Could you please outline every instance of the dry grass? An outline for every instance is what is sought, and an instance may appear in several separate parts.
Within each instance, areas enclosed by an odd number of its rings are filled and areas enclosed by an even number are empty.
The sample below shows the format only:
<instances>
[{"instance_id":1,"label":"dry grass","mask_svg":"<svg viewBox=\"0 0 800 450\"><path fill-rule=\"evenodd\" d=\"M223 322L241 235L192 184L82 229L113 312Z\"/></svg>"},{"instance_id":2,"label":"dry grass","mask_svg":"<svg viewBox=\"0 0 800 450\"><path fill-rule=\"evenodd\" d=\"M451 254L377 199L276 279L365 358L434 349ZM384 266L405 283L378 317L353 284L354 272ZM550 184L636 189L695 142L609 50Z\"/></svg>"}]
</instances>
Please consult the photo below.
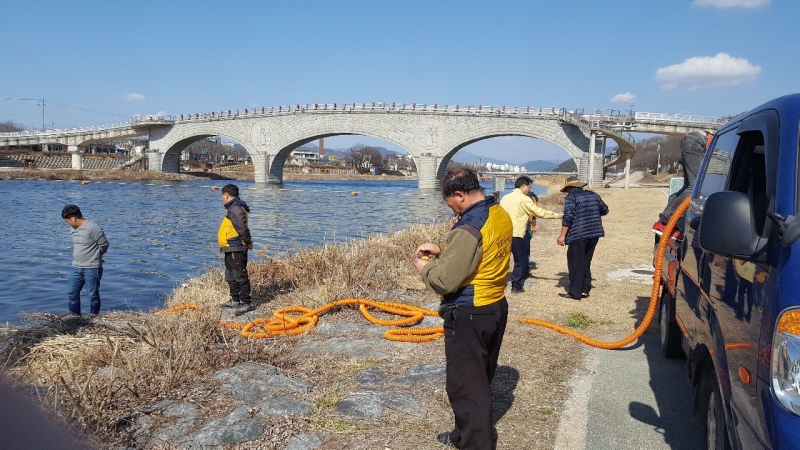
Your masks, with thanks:
<instances>
[{"instance_id":1,"label":"dry grass","mask_svg":"<svg viewBox=\"0 0 800 450\"><path fill-rule=\"evenodd\" d=\"M444 391L427 385L407 388L428 409L427 417L417 418L389 409L381 421L374 422L345 419L335 413L336 402L357 388L353 378L366 367L379 367L389 378L404 373L417 364L444 363L443 341L420 344L386 344L392 358L385 361L331 357L298 357L296 347L328 339L314 331L304 336L269 340L243 340L236 332L217 328L221 315L218 304L227 299L227 288L217 268L175 290L167 304L195 303L204 306L203 313L160 316L147 313L112 313L92 320L51 317L14 334L10 353L0 367L21 383L30 386L45 406L54 410L108 448L131 443L130 417L133 407L166 398L195 402L203 406L206 418L221 417L233 408L205 379L215 371L247 360L278 366L284 374L307 380L315 387L303 398L316 406L309 419L274 418L261 440L240 448L282 448L288 436L301 431L325 431L327 448L357 449L398 448L439 449L432 436L452 426L452 414ZM500 449L552 449L572 374L582 358L582 344L548 330L531 327L514 319L525 315L583 327L583 331L594 336L631 330L643 314L649 286L606 278L610 271L623 267L649 265L652 255L650 225L667 200L659 191L640 189L627 191L599 190L612 211L604 220L607 235L598 246L593 267L596 287L589 299L577 302L556 297L566 280L566 249L554 245L561 221L544 219L533 241L532 258L538 264L525 294L509 297L510 317L493 389ZM402 232L271 256L264 255L249 267L258 311L268 315L279 307L297 304L314 307L343 297L365 297L427 306L439 300L419 280L412 267L413 251L422 241L442 242L450 226L442 224L430 227L416 226ZM341 309L323 317L321 321L363 321L357 310ZM552 182L560 189L564 179Z\"/></svg>"}]
</instances>

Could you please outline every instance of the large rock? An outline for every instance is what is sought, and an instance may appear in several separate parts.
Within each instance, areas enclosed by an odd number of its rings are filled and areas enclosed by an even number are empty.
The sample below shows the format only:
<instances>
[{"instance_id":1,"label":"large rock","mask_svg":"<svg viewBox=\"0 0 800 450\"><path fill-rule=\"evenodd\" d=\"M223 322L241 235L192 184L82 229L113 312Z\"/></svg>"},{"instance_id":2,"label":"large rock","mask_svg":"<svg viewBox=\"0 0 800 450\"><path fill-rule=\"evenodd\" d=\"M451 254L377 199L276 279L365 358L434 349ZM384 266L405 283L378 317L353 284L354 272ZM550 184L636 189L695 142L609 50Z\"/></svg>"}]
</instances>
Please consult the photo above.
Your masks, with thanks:
<instances>
[{"instance_id":1,"label":"large rock","mask_svg":"<svg viewBox=\"0 0 800 450\"><path fill-rule=\"evenodd\" d=\"M249 402L273 397L273 393L289 391L306 394L312 385L304 381L279 375L275 367L264 367L248 362L215 373L211 378L222 382L221 388L232 396L236 400Z\"/></svg>"},{"instance_id":2,"label":"large rock","mask_svg":"<svg viewBox=\"0 0 800 450\"><path fill-rule=\"evenodd\" d=\"M138 446L142 448L151 448L163 445L182 441L185 437L195 426L199 413L199 409L196 405L189 403L181 403L169 400L164 400L151 405L145 406L139 409L140 416L136 418L134 425L134 437ZM164 418L171 418L166 420L154 420L154 416L160 415Z\"/></svg>"},{"instance_id":3,"label":"large rock","mask_svg":"<svg viewBox=\"0 0 800 450\"><path fill-rule=\"evenodd\" d=\"M378 420L382 417L384 410L380 403L368 395L358 394L351 394L337 404L337 412L339 415L361 419Z\"/></svg>"},{"instance_id":4,"label":"large rock","mask_svg":"<svg viewBox=\"0 0 800 450\"><path fill-rule=\"evenodd\" d=\"M413 367L410 371L405 374L395 378L391 382L411 385L418 385L422 383L429 383L444 386L445 382L445 366L440 364L424 364Z\"/></svg>"},{"instance_id":5,"label":"large rock","mask_svg":"<svg viewBox=\"0 0 800 450\"><path fill-rule=\"evenodd\" d=\"M337 413L344 416L373 420L381 419L385 408L392 410L396 412L422 418L426 416L426 410L416 399L413 394L396 391L388 391L382 387L368 387L356 392L352 393L337 404Z\"/></svg>"},{"instance_id":6,"label":"large rock","mask_svg":"<svg viewBox=\"0 0 800 450\"><path fill-rule=\"evenodd\" d=\"M263 432L265 428L265 422L262 418L256 417L252 414L253 408L249 406L241 406L229 414L228 416L210 421L197 431L190 436L186 442L190 442L194 448L205 448L209 446L218 446L222 444L233 444L245 442L253 440L259 437Z\"/></svg>"},{"instance_id":7,"label":"large rock","mask_svg":"<svg viewBox=\"0 0 800 450\"><path fill-rule=\"evenodd\" d=\"M373 367L362 370L356 377L355 381L361 384L380 385L385 381L386 377L383 371L377 368Z\"/></svg>"},{"instance_id":8,"label":"large rock","mask_svg":"<svg viewBox=\"0 0 800 450\"><path fill-rule=\"evenodd\" d=\"M380 339L360 339L338 338L333 338L323 342L314 342L303 345L300 349L303 354L309 355L332 356L345 356L354 358L375 359L385 359L390 356L381 349L387 341Z\"/></svg>"},{"instance_id":9,"label":"large rock","mask_svg":"<svg viewBox=\"0 0 800 450\"><path fill-rule=\"evenodd\" d=\"M309 416L313 410L313 406L310 402L298 401L289 394L285 394L271 398L263 402L258 403L254 405L260 415L269 416L291 414L298 416L305 417Z\"/></svg>"},{"instance_id":10,"label":"large rock","mask_svg":"<svg viewBox=\"0 0 800 450\"><path fill-rule=\"evenodd\" d=\"M320 448L323 443L323 439L321 435L316 433L304 433L292 437L289 442L286 450L314 450Z\"/></svg>"}]
</instances>

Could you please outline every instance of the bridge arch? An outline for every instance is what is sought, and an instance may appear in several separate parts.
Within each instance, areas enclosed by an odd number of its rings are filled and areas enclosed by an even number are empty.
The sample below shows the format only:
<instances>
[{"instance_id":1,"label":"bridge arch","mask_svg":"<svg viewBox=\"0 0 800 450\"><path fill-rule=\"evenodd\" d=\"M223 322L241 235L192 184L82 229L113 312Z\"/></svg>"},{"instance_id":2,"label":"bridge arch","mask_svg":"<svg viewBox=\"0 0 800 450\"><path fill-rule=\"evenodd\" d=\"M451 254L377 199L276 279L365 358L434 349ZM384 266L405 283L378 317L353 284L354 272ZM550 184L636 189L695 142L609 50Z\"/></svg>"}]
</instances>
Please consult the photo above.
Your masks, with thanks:
<instances>
[{"instance_id":1,"label":"bridge arch","mask_svg":"<svg viewBox=\"0 0 800 450\"><path fill-rule=\"evenodd\" d=\"M206 122L191 123L180 127L168 127L151 129L150 134L149 164L152 170L158 170L163 172L178 173L180 169L180 154L191 144L211 136L220 136L238 143L247 151L251 158L256 158L250 147L250 142L246 135L243 131L244 127L237 124L233 126L227 122Z\"/></svg>"},{"instance_id":2,"label":"bridge arch","mask_svg":"<svg viewBox=\"0 0 800 450\"><path fill-rule=\"evenodd\" d=\"M469 145L483 140L500 137L511 136L527 137L542 140L553 144L564 150L575 162L579 167L581 158L585 155L585 149L589 147L589 138L581 129L574 125L552 121L526 121L518 120L504 123L497 121L489 122L483 121L482 126L471 127L465 130L459 135L460 139L450 143L450 148L442 157L437 166L436 173L436 180L441 180L452 157L460 150Z\"/></svg>"},{"instance_id":3,"label":"bridge arch","mask_svg":"<svg viewBox=\"0 0 800 450\"><path fill-rule=\"evenodd\" d=\"M283 171L285 163L292 151L296 150L297 148L320 139L325 139L337 136L365 136L383 140L393 144L401 148L417 163L416 159L413 154L400 143L374 132L358 131L354 128L350 128L347 132L331 132L315 133L288 143L282 143L276 155L272 157L267 168L269 180L283 180Z\"/></svg>"}]
</instances>

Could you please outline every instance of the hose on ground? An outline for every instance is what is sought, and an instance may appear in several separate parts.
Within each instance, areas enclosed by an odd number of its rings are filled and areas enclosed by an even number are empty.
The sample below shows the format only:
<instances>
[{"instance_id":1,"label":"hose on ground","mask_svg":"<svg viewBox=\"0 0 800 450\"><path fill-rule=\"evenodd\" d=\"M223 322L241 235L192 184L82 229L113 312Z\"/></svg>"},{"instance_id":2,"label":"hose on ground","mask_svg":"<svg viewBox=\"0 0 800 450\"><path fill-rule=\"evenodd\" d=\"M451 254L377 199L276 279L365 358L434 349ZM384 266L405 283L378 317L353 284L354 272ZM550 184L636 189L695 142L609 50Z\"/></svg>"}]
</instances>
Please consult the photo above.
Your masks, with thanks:
<instances>
[{"instance_id":1,"label":"hose on ground","mask_svg":"<svg viewBox=\"0 0 800 450\"><path fill-rule=\"evenodd\" d=\"M654 274L650 302L643 320L635 330L628 336L619 340L610 342L598 340L576 332L569 328L539 319L527 318L520 318L522 322L532 325L544 327L562 333L590 346L602 349L618 349L626 346L634 342L644 333L651 323L658 306L665 250L671 234L677 223L688 208L692 197L688 197L678 207L665 227L656 252Z\"/></svg>"}]
</instances>

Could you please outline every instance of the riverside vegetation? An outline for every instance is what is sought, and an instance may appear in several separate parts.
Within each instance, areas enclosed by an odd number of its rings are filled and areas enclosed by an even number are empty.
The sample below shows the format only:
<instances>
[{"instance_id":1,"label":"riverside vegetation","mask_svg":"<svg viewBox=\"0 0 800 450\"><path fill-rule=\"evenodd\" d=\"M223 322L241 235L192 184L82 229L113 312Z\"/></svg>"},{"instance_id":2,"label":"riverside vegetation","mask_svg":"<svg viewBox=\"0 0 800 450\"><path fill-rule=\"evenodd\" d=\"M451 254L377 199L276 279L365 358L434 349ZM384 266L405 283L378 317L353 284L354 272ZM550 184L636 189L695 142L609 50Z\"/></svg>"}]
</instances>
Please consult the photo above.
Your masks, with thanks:
<instances>
[{"instance_id":1,"label":"riverside vegetation","mask_svg":"<svg viewBox=\"0 0 800 450\"><path fill-rule=\"evenodd\" d=\"M115 312L92 318L40 316L24 327L8 332L1 347L0 369L48 409L53 410L96 446L115 449L122 445L150 448L186 448L177 441L141 445L142 414L151 405L166 401L194 405L206 419L220 420L236 412L238 404L223 393L217 373L250 362L275 369L281 374L309 385L308 390L292 393L310 406L307 414L270 416L254 440L236 444L236 448L285 448L292 438L312 432L325 442L323 448L439 448L432 436L452 425L452 416L442 384L416 383L401 389L376 416L368 417L342 414L342 405L357 397L382 395L390 384L380 385L381 394L361 383L372 375L395 380L420 368L444 367L442 340L421 344L394 344L375 339L375 331L353 326L365 322L356 309L341 308L321 317L318 326L307 335L254 340L241 338L238 331L219 328L219 322L229 320L217 306L228 297L220 267L211 267L203 276L189 280L169 296L166 307L192 303L204 309L160 316L149 312ZM542 229L534 239L533 257L539 265L525 295L510 298L512 310L494 386L499 448L552 448L572 373L580 363L583 348L571 339L514 321L523 314L563 323L580 313L592 319L580 324L593 334L629 331L645 308L636 300L648 294L648 286L606 280L604 274L624 264L647 264L648 253L635 251L653 244L647 227L640 237L628 229L632 212L637 212L638 229L663 207L662 194L642 189L633 198L620 192L602 192L613 212L607 218L607 235L620 234L601 241L595 278L602 279L589 302L567 303L555 296L556 288L565 282L565 253L554 244L561 222L541 221ZM433 307L439 298L424 288L412 266L413 252L421 242L442 242L450 225L414 226L404 231L273 255L259 253L249 269L257 308L248 320L292 304L314 308L337 299L359 297ZM338 335L367 344L361 355L319 352L332 340L329 330L339 328ZM554 195L542 197L541 206L559 211L564 197L557 192L564 180L558 178L548 183ZM151 420L169 420L165 415L153 414ZM371 351L379 346L385 357ZM245 417L259 414L252 409Z\"/></svg>"}]
</instances>

